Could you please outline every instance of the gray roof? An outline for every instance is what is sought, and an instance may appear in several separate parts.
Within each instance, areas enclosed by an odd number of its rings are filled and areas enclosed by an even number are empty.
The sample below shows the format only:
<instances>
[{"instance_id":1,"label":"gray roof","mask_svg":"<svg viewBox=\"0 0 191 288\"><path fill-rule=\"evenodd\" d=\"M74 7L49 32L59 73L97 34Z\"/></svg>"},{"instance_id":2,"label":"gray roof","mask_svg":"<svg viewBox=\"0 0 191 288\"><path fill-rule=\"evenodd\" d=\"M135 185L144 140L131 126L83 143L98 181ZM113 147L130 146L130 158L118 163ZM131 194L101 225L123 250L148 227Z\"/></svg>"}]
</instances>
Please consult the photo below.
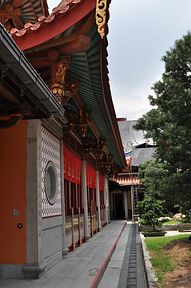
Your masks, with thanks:
<instances>
[{"instance_id":1,"label":"gray roof","mask_svg":"<svg viewBox=\"0 0 191 288\"><path fill-rule=\"evenodd\" d=\"M125 154L126 158L131 157L131 165L134 166L139 166L145 162L151 160L153 157L156 150L155 146L154 148L152 139L145 139L144 136L144 131L142 130L137 130L133 127L137 122L137 120L125 121L127 120L123 119L119 121L118 120L118 124L121 136Z\"/></svg>"},{"instance_id":2,"label":"gray roof","mask_svg":"<svg viewBox=\"0 0 191 288\"><path fill-rule=\"evenodd\" d=\"M135 148L132 152L132 164L130 165L135 166L139 166L145 162L150 160L153 159L154 154L156 150L156 148L154 147L151 147L147 148Z\"/></svg>"},{"instance_id":3,"label":"gray roof","mask_svg":"<svg viewBox=\"0 0 191 288\"><path fill-rule=\"evenodd\" d=\"M118 121L118 124L122 140L123 146L124 146L124 150L131 150L129 148L138 146L145 143L153 145L153 141L150 139L148 139L148 140L144 138L144 131L142 130L136 130L134 127L134 126L137 122L137 120L133 120L129 121L124 120L122 121Z\"/></svg>"},{"instance_id":4,"label":"gray roof","mask_svg":"<svg viewBox=\"0 0 191 288\"><path fill-rule=\"evenodd\" d=\"M123 145L124 147L135 146L145 143L144 135L142 130L138 130L138 131L133 128L137 121L135 120L131 120L133 121L119 121L118 124L122 140Z\"/></svg>"}]
</instances>

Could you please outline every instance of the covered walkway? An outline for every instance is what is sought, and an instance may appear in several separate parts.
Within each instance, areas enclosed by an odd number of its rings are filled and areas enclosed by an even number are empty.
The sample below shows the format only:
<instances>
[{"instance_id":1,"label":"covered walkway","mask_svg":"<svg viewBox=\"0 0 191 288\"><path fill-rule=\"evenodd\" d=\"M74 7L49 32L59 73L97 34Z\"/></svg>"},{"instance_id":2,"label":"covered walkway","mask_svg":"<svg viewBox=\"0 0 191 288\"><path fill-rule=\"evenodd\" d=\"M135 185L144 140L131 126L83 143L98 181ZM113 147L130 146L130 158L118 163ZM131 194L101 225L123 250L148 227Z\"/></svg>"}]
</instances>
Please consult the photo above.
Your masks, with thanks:
<instances>
[{"instance_id":1,"label":"covered walkway","mask_svg":"<svg viewBox=\"0 0 191 288\"><path fill-rule=\"evenodd\" d=\"M103 288L117 288L130 287L145 288L146 284L140 238L136 224L127 223L126 221L112 221L111 223L87 242L76 249L74 251L67 254L66 258L52 268L43 276L39 279L35 280L30 280L0 279L0 287L3 288L7 287L12 288L90 288L96 287Z\"/></svg>"}]
</instances>

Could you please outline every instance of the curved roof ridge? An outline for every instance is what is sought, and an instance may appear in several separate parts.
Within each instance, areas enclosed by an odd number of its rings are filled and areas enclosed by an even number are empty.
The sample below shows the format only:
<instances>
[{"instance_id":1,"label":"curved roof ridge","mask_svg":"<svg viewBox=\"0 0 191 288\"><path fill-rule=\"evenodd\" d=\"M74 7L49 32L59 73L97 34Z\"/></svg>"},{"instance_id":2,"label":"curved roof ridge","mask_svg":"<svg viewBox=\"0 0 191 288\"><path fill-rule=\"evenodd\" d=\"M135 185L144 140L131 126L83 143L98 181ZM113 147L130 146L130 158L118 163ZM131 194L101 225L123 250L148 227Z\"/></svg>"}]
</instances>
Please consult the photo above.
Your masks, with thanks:
<instances>
[{"instance_id":1,"label":"curved roof ridge","mask_svg":"<svg viewBox=\"0 0 191 288\"><path fill-rule=\"evenodd\" d=\"M73 4L76 4L84 0L62 0L58 6L54 8L53 9L51 13L47 17L43 15L38 17L38 21L35 23L34 24L29 22L27 23L25 23L24 28L21 29L13 28L9 31L12 36L15 36L20 37L27 33L27 32L36 30L40 28L43 24L52 22L55 18L57 15L66 13L70 8Z\"/></svg>"}]
</instances>

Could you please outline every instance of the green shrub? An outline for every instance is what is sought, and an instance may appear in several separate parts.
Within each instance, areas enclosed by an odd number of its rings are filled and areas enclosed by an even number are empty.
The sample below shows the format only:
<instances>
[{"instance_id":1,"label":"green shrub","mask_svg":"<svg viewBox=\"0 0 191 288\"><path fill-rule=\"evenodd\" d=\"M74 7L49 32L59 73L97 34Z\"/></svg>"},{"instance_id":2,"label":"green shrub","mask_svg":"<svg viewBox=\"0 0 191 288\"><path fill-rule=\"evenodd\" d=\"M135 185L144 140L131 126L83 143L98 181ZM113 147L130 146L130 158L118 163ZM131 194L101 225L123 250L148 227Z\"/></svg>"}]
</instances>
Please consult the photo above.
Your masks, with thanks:
<instances>
[{"instance_id":1,"label":"green shrub","mask_svg":"<svg viewBox=\"0 0 191 288\"><path fill-rule=\"evenodd\" d=\"M163 206L165 201L159 200L154 197L154 195L147 193L146 193L143 201L140 201L138 204L138 208L140 215L142 224L143 222L145 226L146 225L150 225L153 227L153 231L156 231L156 225L160 225L161 224L158 219L163 213Z\"/></svg>"}]
</instances>

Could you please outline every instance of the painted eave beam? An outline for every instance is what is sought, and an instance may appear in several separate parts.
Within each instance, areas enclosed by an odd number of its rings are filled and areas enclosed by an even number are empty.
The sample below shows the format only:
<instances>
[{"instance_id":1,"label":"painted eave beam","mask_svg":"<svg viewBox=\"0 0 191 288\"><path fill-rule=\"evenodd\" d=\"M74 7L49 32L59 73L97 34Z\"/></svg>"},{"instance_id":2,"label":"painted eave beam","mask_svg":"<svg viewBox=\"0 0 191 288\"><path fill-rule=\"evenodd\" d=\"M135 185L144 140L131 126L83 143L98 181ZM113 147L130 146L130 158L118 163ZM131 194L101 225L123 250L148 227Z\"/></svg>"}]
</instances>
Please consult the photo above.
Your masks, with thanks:
<instances>
[{"instance_id":1,"label":"painted eave beam","mask_svg":"<svg viewBox=\"0 0 191 288\"><path fill-rule=\"evenodd\" d=\"M13 72L20 77L23 84L25 86L29 89L38 101L42 101L43 104L50 114L49 116L58 117L64 117L64 109L58 102L48 87L37 72L28 61L22 51L18 47L14 41L5 30L0 23L0 57Z\"/></svg>"}]
</instances>

